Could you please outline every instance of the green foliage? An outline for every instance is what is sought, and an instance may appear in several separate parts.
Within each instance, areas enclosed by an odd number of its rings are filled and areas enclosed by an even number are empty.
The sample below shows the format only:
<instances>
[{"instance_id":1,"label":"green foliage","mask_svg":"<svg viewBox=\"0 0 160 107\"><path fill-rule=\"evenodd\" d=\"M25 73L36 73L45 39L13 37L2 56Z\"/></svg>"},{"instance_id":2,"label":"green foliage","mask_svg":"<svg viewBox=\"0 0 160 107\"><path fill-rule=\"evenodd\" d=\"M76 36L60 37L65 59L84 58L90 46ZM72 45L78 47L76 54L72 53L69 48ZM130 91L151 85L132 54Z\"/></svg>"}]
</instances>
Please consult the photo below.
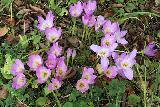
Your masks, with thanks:
<instances>
[{"instance_id":1,"label":"green foliage","mask_svg":"<svg viewBox=\"0 0 160 107\"><path fill-rule=\"evenodd\" d=\"M1 0L0 8L0 12L2 12L5 8L9 8L12 2L12 0Z\"/></svg>"},{"instance_id":2,"label":"green foliage","mask_svg":"<svg viewBox=\"0 0 160 107\"><path fill-rule=\"evenodd\" d=\"M109 94L108 92L109 96L115 96L121 94L125 92L125 87L126 83L123 81L121 81L117 79L113 79L111 83L110 83L108 87L109 87Z\"/></svg>"},{"instance_id":3,"label":"green foliage","mask_svg":"<svg viewBox=\"0 0 160 107\"><path fill-rule=\"evenodd\" d=\"M134 11L132 10L136 9L136 7L134 3L132 3L128 2L125 7L128 11Z\"/></svg>"},{"instance_id":4,"label":"green foliage","mask_svg":"<svg viewBox=\"0 0 160 107\"><path fill-rule=\"evenodd\" d=\"M129 104L136 106L137 104L138 102L139 104L141 100L140 97L134 94L133 94L129 96L128 99Z\"/></svg>"},{"instance_id":5,"label":"green foliage","mask_svg":"<svg viewBox=\"0 0 160 107\"><path fill-rule=\"evenodd\" d=\"M67 102L62 106L65 107L74 107L72 103L71 102Z\"/></svg>"},{"instance_id":6,"label":"green foliage","mask_svg":"<svg viewBox=\"0 0 160 107\"><path fill-rule=\"evenodd\" d=\"M71 101L75 102L76 101L78 96L80 96L80 94L75 90L73 90L69 97L69 101Z\"/></svg>"},{"instance_id":7,"label":"green foliage","mask_svg":"<svg viewBox=\"0 0 160 107\"><path fill-rule=\"evenodd\" d=\"M123 1L125 0L116 0L116 2L121 3L125 2Z\"/></svg>"},{"instance_id":8,"label":"green foliage","mask_svg":"<svg viewBox=\"0 0 160 107\"><path fill-rule=\"evenodd\" d=\"M40 97L36 100L36 104L40 106L41 106L45 105L48 99L46 98L48 97Z\"/></svg>"},{"instance_id":9,"label":"green foliage","mask_svg":"<svg viewBox=\"0 0 160 107\"><path fill-rule=\"evenodd\" d=\"M6 61L3 68L1 68L1 72L4 78L7 79L11 79L13 77L11 73L10 74L11 67L13 63L13 59L12 61L11 56L10 54L6 54L5 57Z\"/></svg>"}]
</instances>

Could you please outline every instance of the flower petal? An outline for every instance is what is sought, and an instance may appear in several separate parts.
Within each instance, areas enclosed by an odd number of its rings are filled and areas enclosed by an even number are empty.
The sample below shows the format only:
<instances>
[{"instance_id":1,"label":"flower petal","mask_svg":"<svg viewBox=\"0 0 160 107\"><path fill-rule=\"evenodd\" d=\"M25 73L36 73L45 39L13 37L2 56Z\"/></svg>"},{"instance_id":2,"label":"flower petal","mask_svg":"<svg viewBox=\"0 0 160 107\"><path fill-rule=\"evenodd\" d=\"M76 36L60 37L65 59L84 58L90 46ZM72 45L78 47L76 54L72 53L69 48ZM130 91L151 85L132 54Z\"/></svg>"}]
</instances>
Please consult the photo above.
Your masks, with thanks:
<instances>
[{"instance_id":1,"label":"flower petal","mask_svg":"<svg viewBox=\"0 0 160 107\"><path fill-rule=\"evenodd\" d=\"M133 78L133 70L130 68L126 68L128 69L123 70L123 72L127 79L128 78L130 80L134 79Z\"/></svg>"},{"instance_id":2,"label":"flower petal","mask_svg":"<svg viewBox=\"0 0 160 107\"><path fill-rule=\"evenodd\" d=\"M103 70L106 70L108 68L109 62L108 58L106 57L101 57L101 66Z\"/></svg>"}]
</instances>

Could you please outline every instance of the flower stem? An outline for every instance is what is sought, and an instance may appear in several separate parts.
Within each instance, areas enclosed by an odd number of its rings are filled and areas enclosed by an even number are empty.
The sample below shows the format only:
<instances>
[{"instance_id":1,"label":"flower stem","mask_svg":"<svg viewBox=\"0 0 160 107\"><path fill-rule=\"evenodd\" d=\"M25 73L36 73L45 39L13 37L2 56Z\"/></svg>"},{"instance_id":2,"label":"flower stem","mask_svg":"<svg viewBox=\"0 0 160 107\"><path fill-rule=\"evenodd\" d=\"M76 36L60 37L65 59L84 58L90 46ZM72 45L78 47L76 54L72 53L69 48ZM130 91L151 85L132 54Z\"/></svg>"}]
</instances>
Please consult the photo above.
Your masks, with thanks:
<instances>
[{"instance_id":1,"label":"flower stem","mask_svg":"<svg viewBox=\"0 0 160 107\"><path fill-rule=\"evenodd\" d=\"M76 19L74 18L72 18L73 23L72 32L72 37L75 32L76 24Z\"/></svg>"},{"instance_id":2,"label":"flower stem","mask_svg":"<svg viewBox=\"0 0 160 107\"><path fill-rule=\"evenodd\" d=\"M84 25L83 30L82 40L82 42L85 36L86 29L86 25Z\"/></svg>"},{"instance_id":3,"label":"flower stem","mask_svg":"<svg viewBox=\"0 0 160 107\"><path fill-rule=\"evenodd\" d=\"M58 107L62 107L60 102L57 96L54 92L53 90L52 94L53 92L53 96L54 96L57 103Z\"/></svg>"}]
</instances>

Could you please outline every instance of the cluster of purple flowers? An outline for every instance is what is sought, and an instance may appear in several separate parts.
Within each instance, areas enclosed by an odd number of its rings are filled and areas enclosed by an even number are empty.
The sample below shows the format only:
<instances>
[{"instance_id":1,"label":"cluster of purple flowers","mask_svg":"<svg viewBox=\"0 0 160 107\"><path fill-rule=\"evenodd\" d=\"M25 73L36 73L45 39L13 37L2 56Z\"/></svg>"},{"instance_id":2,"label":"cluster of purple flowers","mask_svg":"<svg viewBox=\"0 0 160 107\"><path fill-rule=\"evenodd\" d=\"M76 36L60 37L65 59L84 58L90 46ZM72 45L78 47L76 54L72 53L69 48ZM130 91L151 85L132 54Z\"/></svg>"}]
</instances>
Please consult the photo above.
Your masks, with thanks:
<instances>
[{"instance_id":1,"label":"cluster of purple flowers","mask_svg":"<svg viewBox=\"0 0 160 107\"><path fill-rule=\"evenodd\" d=\"M136 62L135 58L137 53L138 53L136 49L135 49L131 52L130 53L124 52L119 55L119 53L114 50L118 47L118 43L124 45L128 43L125 38L124 38L127 32L126 30L121 30L118 23L116 22L112 23L109 19L105 19L104 17L100 15L98 16L94 16L93 14L97 6L96 5L96 1L94 0L90 0L87 2L83 3L79 1L76 3L71 5L69 11L72 17L79 17L82 13L84 9L84 15L82 16L82 20L83 24L88 26L89 27L95 27L95 31L100 31L100 27L102 27L101 31L104 33L104 37L101 40L101 41L100 45L91 44L90 49L96 53L99 58L100 56L100 61L101 63L99 68L103 72L106 77L111 78L115 78L118 74L127 79L132 80L133 78L133 72L132 68L133 66ZM37 81L40 85L41 84L45 83L50 77L54 75L54 79L53 77L50 84L49 82L48 89L49 91L56 90L60 88L62 84L62 81L65 77L67 73L68 68L68 64L70 60L70 57L72 57L72 63L76 55L76 51L70 48L67 49L67 61L65 61L65 57L63 55L62 51L62 47L58 45L58 40L61 36L62 31L61 28L58 28L54 27L53 21L55 16L53 15L51 11L49 11L45 19L39 15L38 19L38 23L37 27L41 32L45 33L47 40L53 44L47 52L47 60L43 61L43 59L40 55L34 54L36 55L30 55L28 58L27 66L28 65L31 71L35 72L35 73L37 77ZM19 89L24 87L26 83L25 70L24 65L21 60L17 59L16 59L15 63L12 65L11 72L15 77L13 79L12 87L15 89ZM81 79L77 81L76 87L79 91L83 93L89 90L89 86L90 84L94 84L96 76L95 74L94 76L94 70L95 69L91 68L84 67ZM152 42L150 43L149 43L147 47L143 50L145 55L150 56L155 56L158 49L154 49L156 43ZM114 60L115 64L111 64L109 60L110 57Z\"/></svg>"},{"instance_id":2,"label":"cluster of purple flowers","mask_svg":"<svg viewBox=\"0 0 160 107\"><path fill-rule=\"evenodd\" d=\"M129 54L123 53L123 54L119 56L115 51L118 45L118 43L124 45L128 43L124 37L126 35L127 31L125 30L120 30L119 24L116 22L112 23L109 19L105 19L104 17L100 15L98 16L94 16L93 14L97 6L96 5L96 1L94 0L89 0L88 2L82 3L79 1L76 3L70 6L70 10L69 11L72 17L79 17L83 11L84 9L84 14L82 17L82 21L84 25L90 27L94 27L95 29L95 31L100 31L101 26L102 28L101 32L102 31L104 35L105 36L101 39L101 43L100 46L93 44L90 47L90 49L94 51L101 59L101 67L105 75L110 78L115 78L117 74L119 74L128 79L131 80L133 79L133 72L131 68L135 63L135 59L134 59L137 53L137 50L132 50L134 51ZM114 53L116 55L120 57L114 58L116 64L112 66L108 66L110 65L108 57L113 56ZM73 14L74 13L76 14Z\"/></svg>"},{"instance_id":3,"label":"cluster of purple flowers","mask_svg":"<svg viewBox=\"0 0 160 107\"><path fill-rule=\"evenodd\" d=\"M57 29L54 25L53 21L54 19L54 14L53 16L52 11L49 11L46 17L46 19L44 19L44 18L40 16L38 18L38 22L39 22L37 26L37 27L40 31L45 33L47 40L51 42L52 43L56 42L60 37L62 32L61 28L59 28Z\"/></svg>"},{"instance_id":4,"label":"cluster of purple flowers","mask_svg":"<svg viewBox=\"0 0 160 107\"><path fill-rule=\"evenodd\" d=\"M53 90L59 89L61 87L63 78L64 78L67 72L68 68L65 62L65 58L62 53L62 47L58 45L58 40L60 37L62 31L60 27L58 30L54 27L53 26L53 21L54 17L51 11L49 11L46 17L46 20L39 16L38 19L38 26L37 26L40 31L45 33L47 39L53 44L47 52L47 60L45 61L43 61L43 59L40 55L36 54L32 55L31 54L28 58L27 66L28 65L31 71L35 72L36 75L38 79L37 80L38 83L42 84L46 82L52 75L52 74L55 74L54 77L51 82L48 86L48 90L52 91ZM23 88L26 83L26 79L24 74L23 74L25 69L24 66L24 65L18 58L15 63L15 64L12 65L11 73L16 77L13 78L13 82L12 86L16 89ZM67 61L72 55L72 60L74 59L76 55L76 51L72 49L69 48L67 52ZM52 72L56 71L53 73Z\"/></svg>"},{"instance_id":5,"label":"cluster of purple flowers","mask_svg":"<svg viewBox=\"0 0 160 107\"><path fill-rule=\"evenodd\" d=\"M92 84L94 84L96 76L97 75L92 74L94 73L94 69L92 68L90 68L84 67L82 77L80 80L79 79L76 85L77 90L78 90L83 93L87 91L89 89L89 85Z\"/></svg>"},{"instance_id":6,"label":"cluster of purple flowers","mask_svg":"<svg viewBox=\"0 0 160 107\"><path fill-rule=\"evenodd\" d=\"M12 74L16 77L13 78L12 87L15 89L19 89L24 87L26 83L26 78L24 74L23 74L25 71L24 65L21 60L17 59L16 59L14 64L12 65L11 70L11 74Z\"/></svg>"}]
</instances>

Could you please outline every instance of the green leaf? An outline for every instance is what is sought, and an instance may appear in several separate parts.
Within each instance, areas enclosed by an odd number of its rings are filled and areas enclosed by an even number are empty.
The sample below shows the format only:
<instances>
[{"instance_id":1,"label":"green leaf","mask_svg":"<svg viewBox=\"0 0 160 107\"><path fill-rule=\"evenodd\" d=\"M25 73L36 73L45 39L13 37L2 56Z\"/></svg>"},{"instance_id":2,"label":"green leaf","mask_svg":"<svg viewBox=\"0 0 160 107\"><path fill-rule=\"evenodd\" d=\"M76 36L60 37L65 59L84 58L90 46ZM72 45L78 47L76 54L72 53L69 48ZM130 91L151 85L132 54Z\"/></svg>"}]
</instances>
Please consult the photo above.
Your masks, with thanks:
<instances>
[{"instance_id":1,"label":"green leaf","mask_svg":"<svg viewBox=\"0 0 160 107\"><path fill-rule=\"evenodd\" d=\"M125 2L123 1L125 0L116 0L116 2L121 3Z\"/></svg>"},{"instance_id":2,"label":"green leaf","mask_svg":"<svg viewBox=\"0 0 160 107\"><path fill-rule=\"evenodd\" d=\"M47 85L44 89L44 94L47 96L50 92L48 89Z\"/></svg>"},{"instance_id":3,"label":"green leaf","mask_svg":"<svg viewBox=\"0 0 160 107\"><path fill-rule=\"evenodd\" d=\"M80 103L80 107L88 107L87 102L81 101Z\"/></svg>"},{"instance_id":4,"label":"green leaf","mask_svg":"<svg viewBox=\"0 0 160 107\"><path fill-rule=\"evenodd\" d=\"M71 102L67 102L62 106L65 107L73 107L73 104Z\"/></svg>"},{"instance_id":5,"label":"green leaf","mask_svg":"<svg viewBox=\"0 0 160 107\"><path fill-rule=\"evenodd\" d=\"M5 79L9 79L13 78L13 77L10 71L11 69L11 67L13 62L10 55L11 54L7 54L5 55L6 61L3 68L1 68L1 72L3 76Z\"/></svg>"},{"instance_id":6,"label":"green leaf","mask_svg":"<svg viewBox=\"0 0 160 107\"><path fill-rule=\"evenodd\" d=\"M38 84L36 80L34 82L33 80L32 87L33 88L38 88Z\"/></svg>"},{"instance_id":7,"label":"green leaf","mask_svg":"<svg viewBox=\"0 0 160 107\"><path fill-rule=\"evenodd\" d=\"M79 95L79 93L75 90L73 90L69 97L69 101L71 101L75 102L76 101L76 97L80 96Z\"/></svg>"},{"instance_id":8,"label":"green leaf","mask_svg":"<svg viewBox=\"0 0 160 107\"><path fill-rule=\"evenodd\" d=\"M69 5L73 3L76 3L78 1L76 0L69 0L68 6Z\"/></svg>"},{"instance_id":9,"label":"green leaf","mask_svg":"<svg viewBox=\"0 0 160 107\"><path fill-rule=\"evenodd\" d=\"M47 97L39 97L36 101L36 105L42 106L46 104L48 99Z\"/></svg>"},{"instance_id":10,"label":"green leaf","mask_svg":"<svg viewBox=\"0 0 160 107\"><path fill-rule=\"evenodd\" d=\"M39 35L35 35L33 39L33 44L35 45L39 43L41 39L41 36Z\"/></svg>"},{"instance_id":11,"label":"green leaf","mask_svg":"<svg viewBox=\"0 0 160 107\"><path fill-rule=\"evenodd\" d=\"M131 11L136 8L135 4L131 3L127 3L126 7L124 8L126 8L130 11Z\"/></svg>"},{"instance_id":12,"label":"green leaf","mask_svg":"<svg viewBox=\"0 0 160 107\"><path fill-rule=\"evenodd\" d=\"M136 106L138 102L139 103L141 101L140 97L134 94L133 94L129 96L128 99L129 104L134 105Z\"/></svg>"},{"instance_id":13,"label":"green leaf","mask_svg":"<svg viewBox=\"0 0 160 107\"><path fill-rule=\"evenodd\" d=\"M118 94L124 93L125 91L125 82L120 81L117 79L116 79L112 80L112 81L109 85L109 95L112 96L116 96Z\"/></svg>"},{"instance_id":14,"label":"green leaf","mask_svg":"<svg viewBox=\"0 0 160 107\"><path fill-rule=\"evenodd\" d=\"M62 8L60 14L59 15L61 16L68 15L68 10L66 8Z\"/></svg>"}]
</instances>

